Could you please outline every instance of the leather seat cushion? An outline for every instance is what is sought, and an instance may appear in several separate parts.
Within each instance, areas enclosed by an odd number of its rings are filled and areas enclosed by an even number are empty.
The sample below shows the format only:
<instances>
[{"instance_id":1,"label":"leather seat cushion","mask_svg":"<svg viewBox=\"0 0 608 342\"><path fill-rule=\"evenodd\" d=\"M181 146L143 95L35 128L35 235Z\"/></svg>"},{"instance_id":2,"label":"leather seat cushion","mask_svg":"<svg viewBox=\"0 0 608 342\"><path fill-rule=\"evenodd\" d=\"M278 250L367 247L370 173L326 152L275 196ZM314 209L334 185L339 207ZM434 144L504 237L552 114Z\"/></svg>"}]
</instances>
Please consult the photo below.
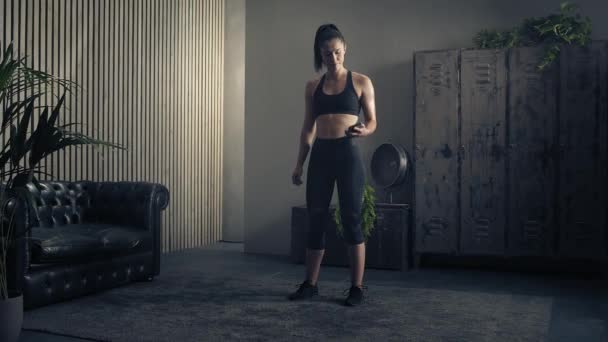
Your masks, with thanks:
<instances>
[{"instance_id":1,"label":"leather seat cushion","mask_svg":"<svg viewBox=\"0 0 608 342\"><path fill-rule=\"evenodd\" d=\"M107 224L72 224L58 227L32 227L31 250L32 263L51 263L93 260L118 255L126 255L138 252L152 245L152 238L150 232L137 228Z\"/></svg>"}]
</instances>

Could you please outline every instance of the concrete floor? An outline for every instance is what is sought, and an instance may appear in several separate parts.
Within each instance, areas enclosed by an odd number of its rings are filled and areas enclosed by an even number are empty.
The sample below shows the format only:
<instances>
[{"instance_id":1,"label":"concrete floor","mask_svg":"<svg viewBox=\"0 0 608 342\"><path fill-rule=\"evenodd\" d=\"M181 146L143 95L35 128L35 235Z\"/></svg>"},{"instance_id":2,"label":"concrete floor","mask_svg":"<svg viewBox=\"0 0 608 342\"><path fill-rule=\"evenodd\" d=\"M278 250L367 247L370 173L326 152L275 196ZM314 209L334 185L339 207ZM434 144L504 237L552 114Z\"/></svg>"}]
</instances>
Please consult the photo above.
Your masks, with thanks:
<instances>
[{"instance_id":1,"label":"concrete floor","mask_svg":"<svg viewBox=\"0 0 608 342\"><path fill-rule=\"evenodd\" d=\"M590 342L597 341L608 342L608 280L602 275L546 274L539 274L516 272L501 272L460 268L424 267L418 270L407 272L367 269L365 275L365 282L368 286L379 285L389 285L413 288L430 288L469 291L481 291L489 293L504 293L549 296L553 298L553 308L547 341L563 342L580 341ZM293 280L295 285L300 282L304 274L304 266L291 263L288 257L244 254L242 243L217 243L203 248L186 250L172 253L171 262L188 263L207 272L236 272L260 276L270 276ZM89 339L76 338L32 331L22 331L20 342L54 342L93 341ZM325 279L349 283L349 268L324 266L321 271L319 282ZM161 268L171 266L162 263Z\"/></svg>"}]
</instances>

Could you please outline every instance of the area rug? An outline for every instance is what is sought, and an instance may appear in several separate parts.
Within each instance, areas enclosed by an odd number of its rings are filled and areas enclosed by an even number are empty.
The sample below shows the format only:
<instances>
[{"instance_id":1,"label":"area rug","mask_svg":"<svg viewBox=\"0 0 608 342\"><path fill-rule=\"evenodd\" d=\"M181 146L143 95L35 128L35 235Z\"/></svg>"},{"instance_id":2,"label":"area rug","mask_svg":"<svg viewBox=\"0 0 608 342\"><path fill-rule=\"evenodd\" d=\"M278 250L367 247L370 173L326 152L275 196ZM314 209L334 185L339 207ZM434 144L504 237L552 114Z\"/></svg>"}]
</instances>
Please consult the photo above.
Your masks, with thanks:
<instances>
[{"instance_id":1,"label":"area rug","mask_svg":"<svg viewBox=\"0 0 608 342\"><path fill-rule=\"evenodd\" d=\"M368 283L367 302L361 307L346 307L340 304L348 284L331 281L319 281L320 299L308 302L293 302L286 300L286 295L295 289L298 282L270 277L215 277L203 274L190 273L186 276L173 274L158 277L153 282L136 283L66 302L59 303L25 312L24 328L108 341L404 341L543 341L547 337L553 299L548 297L418 288L403 286L381 286Z\"/></svg>"}]
</instances>

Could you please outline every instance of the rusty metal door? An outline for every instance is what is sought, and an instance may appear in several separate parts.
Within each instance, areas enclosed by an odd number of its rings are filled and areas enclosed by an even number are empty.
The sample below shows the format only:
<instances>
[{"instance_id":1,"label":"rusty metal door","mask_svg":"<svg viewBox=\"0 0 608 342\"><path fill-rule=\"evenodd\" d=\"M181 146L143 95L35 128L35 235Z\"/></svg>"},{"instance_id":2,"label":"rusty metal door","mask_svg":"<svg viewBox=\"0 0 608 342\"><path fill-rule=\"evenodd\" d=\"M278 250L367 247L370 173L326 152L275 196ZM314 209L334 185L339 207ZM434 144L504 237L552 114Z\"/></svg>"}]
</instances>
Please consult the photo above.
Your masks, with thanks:
<instances>
[{"instance_id":1,"label":"rusty metal door","mask_svg":"<svg viewBox=\"0 0 608 342\"><path fill-rule=\"evenodd\" d=\"M415 206L415 252L447 253L472 255L555 256L599 259L608 257L608 41L594 41L590 47L562 46L560 59L548 70L541 72L535 68L544 52L543 48L519 48L508 50L460 50L426 51L415 53Z\"/></svg>"},{"instance_id":2,"label":"rusty metal door","mask_svg":"<svg viewBox=\"0 0 608 342\"><path fill-rule=\"evenodd\" d=\"M506 218L505 206L506 178L505 169L506 119L506 50L464 50L462 54L461 71L461 137L462 141L461 188L460 198L461 202L461 254L496 254L500 255L504 254Z\"/></svg>"},{"instance_id":3,"label":"rusty metal door","mask_svg":"<svg viewBox=\"0 0 608 342\"><path fill-rule=\"evenodd\" d=\"M415 103L415 159L415 252L457 253L459 228L458 185L458 172L459 120L458 116L459 100L459 49L434 52L422 52L414 54L416 96Z\"/></svg>"},{"instance_id":4,"label":"rusty metal door","mask_svg":"<svg viewBox=\"0 0 608 342\"><path fill-rule=\"evenodd\" d=\"M542 48L530 47L510 49L509 54L508 70L509 76L509 92L508 115L509 129L507 151L507 167L508 207L507 223L508 231L507 254L515 256L548 256L553 255L556 229L554 214L555 215L557 178L556 174L557 120L557 102L558 68L555 62L552 67L544 71L539 71L537 67L545 52Z\"/></svg>"},{"instance_id":5,"label":"rusty metal door","mask_svg":"<svg viewBox=\"0 0 608 342\"><path fill-rule=\"evenodd\" d=\"M594 42L589 48L571 47L564 47L561 52L559 130L560 153L559 198L560 227L559 246L559 254L563 256L580 257L600 257L606 255L606 182L608 166L606 160L608 110L607 105L607 69L608 63L607 54L608 50L607 42Z\"/></svg>"}]
</instances>

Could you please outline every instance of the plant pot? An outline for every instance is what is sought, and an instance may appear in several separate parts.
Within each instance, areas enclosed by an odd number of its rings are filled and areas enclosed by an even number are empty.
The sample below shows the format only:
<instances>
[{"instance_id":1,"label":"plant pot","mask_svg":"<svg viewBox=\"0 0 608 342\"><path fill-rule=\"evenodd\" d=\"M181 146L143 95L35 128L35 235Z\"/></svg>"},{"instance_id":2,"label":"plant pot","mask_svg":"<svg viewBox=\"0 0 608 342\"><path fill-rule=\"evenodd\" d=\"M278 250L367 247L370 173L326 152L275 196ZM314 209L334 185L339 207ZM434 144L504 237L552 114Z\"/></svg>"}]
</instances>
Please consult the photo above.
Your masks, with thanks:
<instances>
[{"instance_id":1,"label":"plant pot","mask_svg":"<svg viewBox=\"0 0 608 342\"><path fill-rule=\"evenodd\" d=\"M23 297L21 293L17 296L14 296L4 300L0 300L0 341L13 342L18 341L22 326L23 320Z\"/></svg>"}]
</instances>

